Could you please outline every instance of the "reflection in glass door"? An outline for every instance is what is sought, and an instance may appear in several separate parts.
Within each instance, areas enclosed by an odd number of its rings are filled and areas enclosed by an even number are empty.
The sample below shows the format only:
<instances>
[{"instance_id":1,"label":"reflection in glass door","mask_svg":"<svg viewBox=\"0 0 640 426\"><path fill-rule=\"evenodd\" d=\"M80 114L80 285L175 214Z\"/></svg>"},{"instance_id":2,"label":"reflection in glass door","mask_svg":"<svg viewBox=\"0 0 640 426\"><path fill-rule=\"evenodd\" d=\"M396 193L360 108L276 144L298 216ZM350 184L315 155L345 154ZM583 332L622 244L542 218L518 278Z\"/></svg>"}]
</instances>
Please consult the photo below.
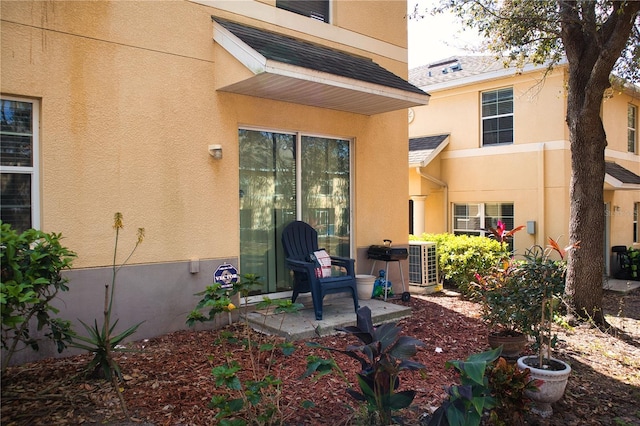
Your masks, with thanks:
<instances>
[{"instance_id":1,"label":"reflection in glass door","mask_svg":"<svg viewBox=\"0 0 640 426\"><path fill-rule=\"evenodd\" d=\"M284 267L284 256L280 242L280 234L285 224L295 219L296 206L295 193L295 135L245 130L239 130L240 166L240 270L242 274L251 273L262 277L262 288L252 289L251 294L273 293L290 289L289 275Z\"/></svg>"},{"instance_id":2,"label":"reflection in glass door","mask_svg":"<svg viewBox=\"0 0 640 426\"><path fill-rule=\"evenodd\" d=\"M242 274L250 273L262 276L262 287L251 290L252 295L290 291L292 282L291 274L284 264L284 254L281 244L281 232L285 225L296 219L307 221L318 231L320 247L324 248L331 254L350 257L350 141L271 132L239 129L240 166L240 270Z\"/></svg>"},{"instance_id":3,"label":"reflection in glass door","mask_svg":"<svg viewBox=\"0 0 640 426\"><path fill-rule=\"evenodd\" d=\"M312 225L318 232L319 246L325 248L330 254L345 257L350 257L350 183L349 175L350 167L350 145L348 140L342 140L303 136L301 142L301 209L302 219Z\"/></svg>"}]
</instances>

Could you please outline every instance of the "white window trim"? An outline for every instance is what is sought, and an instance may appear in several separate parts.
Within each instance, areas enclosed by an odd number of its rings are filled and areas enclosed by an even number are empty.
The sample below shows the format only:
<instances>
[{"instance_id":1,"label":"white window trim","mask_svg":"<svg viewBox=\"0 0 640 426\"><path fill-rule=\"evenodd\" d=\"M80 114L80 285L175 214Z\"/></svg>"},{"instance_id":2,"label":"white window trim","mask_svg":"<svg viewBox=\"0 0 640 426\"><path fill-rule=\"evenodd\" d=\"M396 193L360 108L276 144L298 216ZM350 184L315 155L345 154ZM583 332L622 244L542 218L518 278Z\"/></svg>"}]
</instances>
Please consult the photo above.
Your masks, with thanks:
<instances>
[{"instance_id":1,"label":"white window trim","mask_svg":"<svg viewBox=\"0 0 640 426\"><path fill-rule=\"evenodd\" d=\"M640 242L640 227L638 221L639 223L640 215L640 203L635 201L634 205L634 209L632 221L633 221L634 228L633 243L637 243Z\"/></svg>"},{"instance_id":2,"label":"white window trim","mask_svg":"<svg viewBox=\"0 0 640 426\"><path fill-rule=\"evenodd\" d=\"M502 87L489 90L484 90L480 92L480 100L479 98L480 106L480 147L482 148L495 147L506 146L515 144L515 96L514 92L513 87ZM508 143L484 144L484 136L483 127L485 119L491 119L505 117L509 116L513 117L512 118L512 141ZM498 114L490 116L484 117L482 111L482 96L484 93L497 92L505 89L511 89L512 93L512 112L508 114Z\"/></svg>"},{"instance_id":3,"label":"white window trim","mask_svg":"<svg viewBox=\"0 0 640 426\"><path fill-rule=\"evenodd\" d=\"M33 139L32 144L32 167L4 166L0 165L0 173L31 174L31 221L33 229L40 229L41 225L41 215L40 211L41 205L40 192L41 194L40 183L40 122L39 118L40 114L40 102L34 99L1 95L1 99L30 103L32 104L32 135Z\"/></svg>"},{"instance_id":4,"label":"white window trim","mask_svg":"<svg viewBox=\"0 0 640 426\"><path fill-rule=\"evenodd\" d=\"M456 215L455 214L455 205L468 205L466 206L477 205L478 207L478 215L472 217L478 217L480 226L484 224L487 216L486 211L486 204L497 204L504 205L509 204L514 206L514 222L515 220L515 202L456 202L452 204L451 212L452 210L452 229L453 233L457 232L466 233L473 233L478 232L480 236L487 236L491 235L491 232L487 230L477 229L462 229L454 227Z\"/></svg>"},{"instance_id":5,"label":"white window trim","mask_svg":"<svg viewBox=\"0 0 640 426\"><path fill-rule=\"evenodd\" d=\"M627 119L627 151L636 155L638 155L638 107L633 104L628 104L627 118L629 113L629 110L633 109L635 113L634 116L635 120L632 124L633 127L629 127L628 118ZM628 137L629 131L633 131L634 136L633 139L633 151L629 151L629 142Z\"/></svg>"}]
</instances>

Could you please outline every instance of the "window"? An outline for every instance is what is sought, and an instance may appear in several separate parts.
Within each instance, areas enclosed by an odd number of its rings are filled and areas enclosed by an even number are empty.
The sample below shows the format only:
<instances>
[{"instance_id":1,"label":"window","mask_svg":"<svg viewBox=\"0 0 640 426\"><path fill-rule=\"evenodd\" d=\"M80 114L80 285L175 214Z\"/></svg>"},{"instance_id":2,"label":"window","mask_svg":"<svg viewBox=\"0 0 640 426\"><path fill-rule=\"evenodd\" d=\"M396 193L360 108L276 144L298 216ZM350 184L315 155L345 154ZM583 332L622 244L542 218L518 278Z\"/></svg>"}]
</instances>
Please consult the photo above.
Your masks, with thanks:
<instances>
[{"instance_id":1,"label":"window","mask_svg":"<svg viewBox=\"0 0 640 426\"><path fill-rule=\"evenodd\" d=\"M324 22L329 22L329 0L276 0L276 7L286 10Z\"/></svg>"},{"instance_id":2,"label":"window","mask_svg":"<svg viewBox=\"0 0 640 426\"><path fill-rule=\"evenodd\" d=\"M498 221L503 222L507 230L514 229L514 207L513 203L481 203L477 204L453 204L453 231L455 235L465 235L490 236L489 228L496 228ZM512 245L512 241L509 241L510 249L513 249Z\"/></svg>"},{"instance_id":3,"label":"window","mask_svg":"<svg viewBox=\"0 0 640 426\"><path fill-rule=\"evenodd\" d=\"M0 101L0 218L3 222L11 224L16 231L20 232L33 227L38 227L39 218L37 205L38 199L38 158L37 154L38 144L38 104L30 100L4 97Z\"/></svg>"},{"instance_id":4,"label":"window","mask_svg":"<svg viewBox=\"0 0 640 426\"><path fill-rule=\"evenodd\" d=\"M637 153L637 140L637 107L633 105L629 104L628 107L627 128L628 142L628 152Z\"/></svg>"},{"instance_id":5,"label":"window","mask_svg":"<svg viewBox=\"0 0 640 426\"><path fill-rule=\"evenodd\" d=\"M482 111L482 146L488 146L503 144L512 144L514 140L513 133L513 88L505 88L493 91L485 92L481 93Z\"/></svg>"},{"instance_id":6,"label":"window","mask_svg":"<svg viewBox=\"0 0 640 426\"><path fill-rule=\"evenodd\" d=\"M640 206L640 203L634 203L633 218L633 242L636 243L640 242L640 238L638 226L638 218Z\"/></svg>"}]
</instances>

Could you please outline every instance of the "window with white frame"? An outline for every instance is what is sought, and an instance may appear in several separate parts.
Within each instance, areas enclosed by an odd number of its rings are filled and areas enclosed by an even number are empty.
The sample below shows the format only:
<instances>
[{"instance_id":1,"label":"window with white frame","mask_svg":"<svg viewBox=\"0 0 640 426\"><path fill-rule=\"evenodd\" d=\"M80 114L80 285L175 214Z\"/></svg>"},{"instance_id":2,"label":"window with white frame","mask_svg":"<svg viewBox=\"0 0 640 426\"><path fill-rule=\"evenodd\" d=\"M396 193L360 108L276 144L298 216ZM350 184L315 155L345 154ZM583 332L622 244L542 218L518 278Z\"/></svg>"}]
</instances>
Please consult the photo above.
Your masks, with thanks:
<instances>
[{"instance_id":1,"label":"window with white frame","mask_svg":"<svg viewBox=\"0 0 640 426\"><path fill-rule=\"evenodd\" d=\"M2 222L11 224L16 231L20 232L33 227L37 228L39 219L37 206L38 198L38 158L37 154L38 144L38 103L32 100L8 97L3 96L0 100L0 216Z\"/></svg>"},{"instance_id":2,"label":"window with white frame","mask_svg":"<svg viewBox=\"0 0 640 426\"><path fill-rule=\"evenodd\" d=\"M465 235L488 236L492 235L488 228L496 228L499 220L504 223L505 229L510 230L514 228L514 203L475 203L473 204L453 204L453 231L455 235Z\"/></svg>"},{"instance_id":3,"label":"window with white frame","mask_svg":"<svg viewBox=\"0 0 640 426\"><path fill-rule=\"evenodd\" d=\"M628 106L627 128L628 142L628 152L637 153L637 106L630 104Z\"/></svg>"},{"instance_id":4,"label":"window with white frame","mask_svg":"<svg viewBox=\"0 0 640 426\"><path fill-rule=\"evenodd\" d=\"M514 142L513 119L514 112L513 97L513 88L501 88L503 89L494 90L481 93L482 134L482 146L493 146L503 144L511 144Z\"/></svg>"},{"instance_id":5,"label":"window with white frame","mask_svg":"<svg viewBox=\"0 0 640 426\"><path fill-rule=\"evenodd\" d=\"M640 234L639 236L640 231L638 228L638 218L640 206L640 203L635 202L637 203L634 203L633 218L633 242L636 243L640 242Z\"/></svg>"},{"instance_id":6,"label":"window with white frame","mask_svg":"<svg viewBox=\"0 0 640 426\"><path fill-rule=\"evenodd\" d=\"M282 9L328 23L329 21L329 0L276 0L276 7Z\"/></svg>"}]
</instances>

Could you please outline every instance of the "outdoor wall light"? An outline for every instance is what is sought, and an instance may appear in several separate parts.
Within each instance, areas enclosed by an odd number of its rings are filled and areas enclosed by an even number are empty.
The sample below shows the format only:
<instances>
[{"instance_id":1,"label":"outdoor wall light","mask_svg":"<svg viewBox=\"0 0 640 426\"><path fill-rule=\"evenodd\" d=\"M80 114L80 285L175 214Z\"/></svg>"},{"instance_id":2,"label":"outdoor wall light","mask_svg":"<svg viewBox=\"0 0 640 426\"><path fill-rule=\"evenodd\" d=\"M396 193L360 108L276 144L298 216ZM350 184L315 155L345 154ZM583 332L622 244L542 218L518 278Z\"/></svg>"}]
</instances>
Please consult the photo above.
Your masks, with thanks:
<instances>
[{"instance_id":1,"label":"outdoor wall light","mask_svg":"<svg viewBox=\"0 0 640 426\"><path fill-rule=\"evenodd\" d=\"M215 159L222 159L222 146L218 144L213 144L208 146L208 151L211 156Z\"/></svg>"}]
</instances>

